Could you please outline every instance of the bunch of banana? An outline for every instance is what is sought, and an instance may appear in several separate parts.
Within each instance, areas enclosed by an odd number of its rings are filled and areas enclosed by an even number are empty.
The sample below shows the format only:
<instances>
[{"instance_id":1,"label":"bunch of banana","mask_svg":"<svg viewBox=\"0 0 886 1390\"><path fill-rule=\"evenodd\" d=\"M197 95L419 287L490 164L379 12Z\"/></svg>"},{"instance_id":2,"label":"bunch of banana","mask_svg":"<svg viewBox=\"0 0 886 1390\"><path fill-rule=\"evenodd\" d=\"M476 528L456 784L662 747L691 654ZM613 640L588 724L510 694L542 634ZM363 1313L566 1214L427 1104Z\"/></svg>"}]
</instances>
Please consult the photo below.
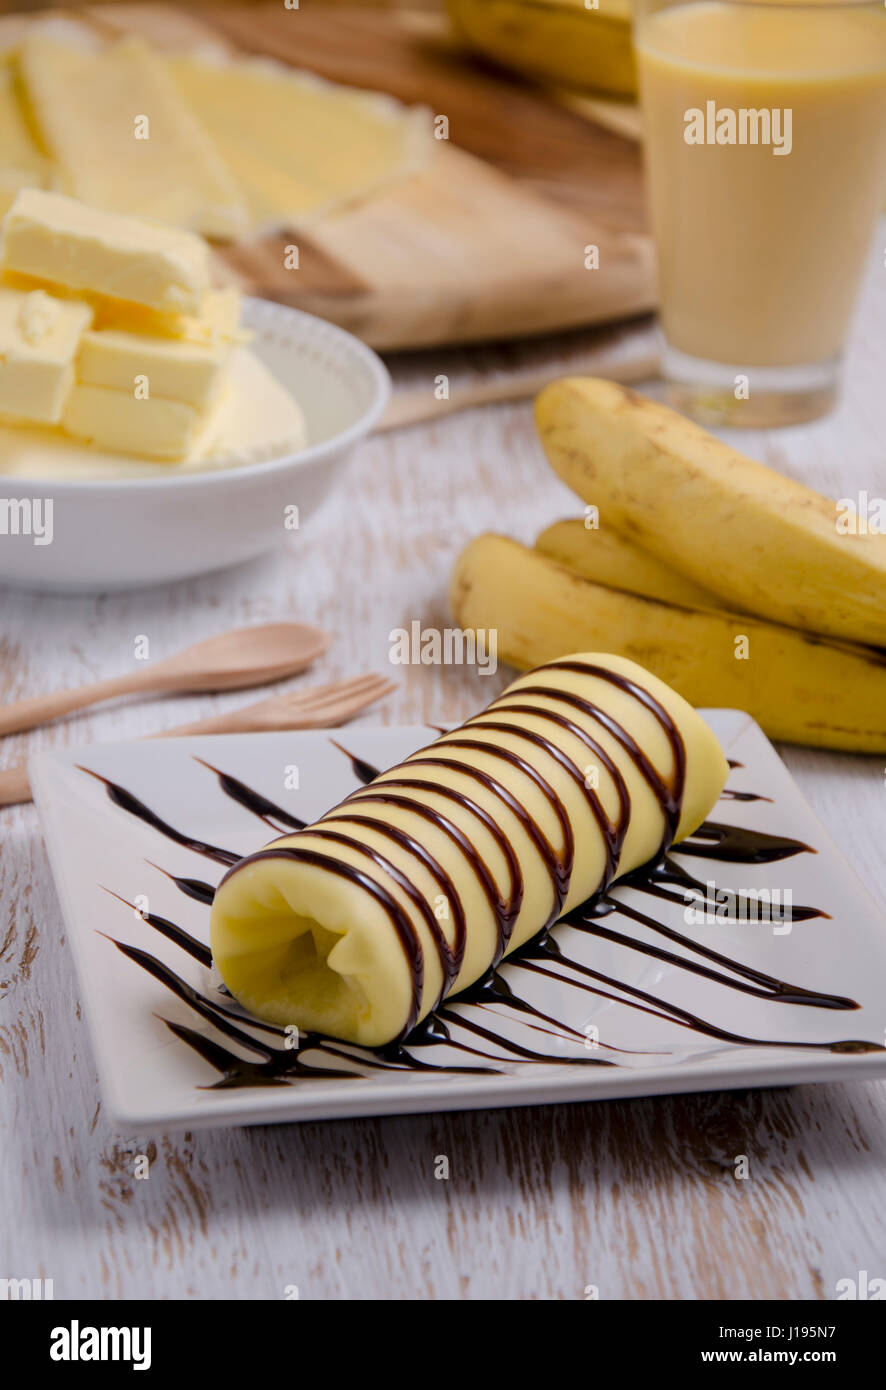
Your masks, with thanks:
<instances>
[{"instance_id":1,"label":"bunch of banana","mask_svg":"<svg viewBox=\"0 0 886 1390\"><path fill-rule=\"evenodd\" d=\"M569 378L546 388L536 403L537 426L551 464L591 507L587 520L563 521L542 532L533 550L499 535L482 535L463 551L453 576L452 607L461 626L496 628L501 655L517 667L530 667L582 646L608 650L639 661L696 705L738 707L751 713L771 737L786 741L852 751L886 752L886 637L886 535L838 533L835 503L733 450L681 416L610 382Z\"/></svg>"},{"instance_id":2,"label":"bunch of banana","mask_svg":"<svg viewBox=\"0 0 886 1390\"><path fill-rule=\"evenodd\" d=\"M631 34L632 0L597 0L595 5L586 5L585 0L447 0L447 7L457 35L480 52L507 67L540 81L582 90L592 90L620 97L630 97L636 94L636 73Z\"/></svg>"}]
</instances>

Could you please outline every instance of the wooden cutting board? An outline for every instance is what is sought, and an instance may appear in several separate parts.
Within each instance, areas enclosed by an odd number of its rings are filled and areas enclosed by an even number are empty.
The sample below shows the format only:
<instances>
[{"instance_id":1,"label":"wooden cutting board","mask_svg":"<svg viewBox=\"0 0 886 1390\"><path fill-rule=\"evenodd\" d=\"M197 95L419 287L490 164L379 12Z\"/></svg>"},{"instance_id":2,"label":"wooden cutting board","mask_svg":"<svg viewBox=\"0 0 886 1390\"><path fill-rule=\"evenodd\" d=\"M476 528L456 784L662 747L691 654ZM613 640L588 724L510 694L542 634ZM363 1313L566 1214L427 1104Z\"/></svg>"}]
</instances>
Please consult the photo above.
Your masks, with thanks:
<instances>
[{"instance_id":1,"label":"wooden cutting board","mask_svg":"<svg viewBox=\"0 0 886 1390\"><path fill-rule=\"evenodd\" d=\"M236 51L270 55L346 84L390 93L407 103L420 103L449 119L450 140L440 141L427 171L303 233L268 237L223 250L221 258L247 292L289 303L341 324L375 346L387 350L510 338L623 319L654 307L653 256L644 223L639 152L634 143L457 50L443 18L423 12L369 10L346 7L288 9L278 0L273 4L189 10L157 5L101 5L85 12L103 32L139 32L166 49L220 41ZM284 269L283 246L295 240L299 248L299 271ZM586 249L598 247L599 269L585 268Z\"/></svg>"}]
</instances>

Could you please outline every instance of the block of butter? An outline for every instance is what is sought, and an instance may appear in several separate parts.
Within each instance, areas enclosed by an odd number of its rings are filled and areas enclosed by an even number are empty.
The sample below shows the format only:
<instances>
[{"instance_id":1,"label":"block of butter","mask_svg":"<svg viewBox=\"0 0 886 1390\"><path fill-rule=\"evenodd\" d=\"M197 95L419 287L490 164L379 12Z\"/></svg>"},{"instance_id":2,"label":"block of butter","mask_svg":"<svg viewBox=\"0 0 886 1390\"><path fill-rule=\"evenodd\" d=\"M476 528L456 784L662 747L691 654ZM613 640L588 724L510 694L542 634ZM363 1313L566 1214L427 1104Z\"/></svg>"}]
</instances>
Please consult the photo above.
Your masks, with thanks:
<instances>
[{"instance_id":1,"label":"block of butter","mask_svg":"<svg viewBox=\"0 0 886 1390\"><path fill-rule=\"evenodd\" d=\"M7 419L54 425L60 421L65 400L74 379L74 361L82 336L92 321L92 309L82 301L58 299L41 290L25 292L0 286L0 414Z\"/></svg>"},{"instance_id":2,"label":"block of butter","mask_svg":"<svg viewBox=\"0 0 886 1390\"><path fill-rule=\"evenodd\" d=\"M7 479L98 480L155 477L159 468L174 474L247 466L306 448L305 422L298 404L250 348L234 347L230 370L230 389L217 416L218 430L211 424L190 455L180 461L150 460L127 450L96 449L57 428L31 426L26 429L0 421L0 471Z\"/></svg>"},{"instance_id":3,"label":"block of butter","mask_svg":"<svg viewBox=\"0 0 886 1390\"><path fill-rule=\"evenodd\" d=\"M208 244L194 234L118 214L102 212L63 195L32 188L21 189L4 220L0 257L8 271L115 299L129 301L166 313L199 315L210 281L210 264Z\"/></svg>"},{"instance_id":4,"label":"block of butter","mask_svg":"<svg viewBox=\"0 0 886 1390\"><path fill-rule=\"evenodd\" d=\"M232 346L224 341L199 343L110 329L98 329L84 333L76 365L76 376L79 383L107 388L132 396L137 388L151 400L158 398L185 403L199 410L208 409L224 381Z\"/></svg>"},{"instance_id":5,"label":"block of butter","mask_svg":"<svg viewBox=\"0 0 886 1390\"><path fill-rule=\"evenodd\" d=\"M27 292L42 289L60 298L84 299L90 304L94 313L94 328L110 329L202 344L223 342L244 343L250 341L251 333L240 325L242 294L236 286L213 287L205 292L197 314L187 314L161 311L130 301L108 298L86 291L76 291L42 278L9 270L0 263L0 286Z\"/></svg>"},{"instance_id":6,"label":"block of butter","mask_svg":"<svg viewBox=\"0 0 886 1390\"><path fill-rule=\"evenodd\" d=\"M231 389L230 405L225 407L223 425L216 435L205 457L221 467L243 466L294 453L307 447L308 439L306 420L299 404L259 357L246 346L234 348L230 369Z\"/></svg>"},{"instance_id":7,"label":"block of butter","mask_svg":"<svg viewBox=\"0 0 886 1390\"><path fill-rule=\"evenodd\" d=\"M239 465L305 447L305 425L299 405L246 345L252 335L239 327L241 296L235 287L211 288L207 244L193 234L91 209L63 195L25 187L5 219L0 250L0 471L21 476L130 476L140 460L189 468Z\"/></svg>"},{"instance_id":8,"label":"block of butter","mask_svg":"<svg viewBox=\"0 0 886 1390\"><path fill-rule=\"evenodd\" d=\"M125 392L99 386L75 384L67 395L62 414L62 426L68 434L100 449L170 462L200 457L213 441L222 421L227 394L221 391L209 411L200 411L183 402L159 397L139 398L131 391Z\"/></svg>"},{"instance_id":9,"label":"block of butter","mask_svg":"<svg viewBox=\"0 0 886 1390\"><path fill-rule=\"evenodd\" d=\"M249 228L248 212L238 187L207 132L183 100L158 53L137 37L95 48L79 43L61 42L56 35L38 31L26 37L19 50L19 67L28 105L40 137L58 169L62 191L104 209L155 219L223 240L244 234Z\"/></svg>"},{"instance_id":10,"label":"block of butter","mask_svg":"<svg viewBox=\"0 0 886 1390\"><path fill-rule=\"evenodd\" d=\"M204 295L197 314L168 313L117 300L95 299L95 327L166 337L192 343L245 342L252 335L240 326L242 297L239 289L233 286L210 288Z\"/></svg>"}]
</instances>

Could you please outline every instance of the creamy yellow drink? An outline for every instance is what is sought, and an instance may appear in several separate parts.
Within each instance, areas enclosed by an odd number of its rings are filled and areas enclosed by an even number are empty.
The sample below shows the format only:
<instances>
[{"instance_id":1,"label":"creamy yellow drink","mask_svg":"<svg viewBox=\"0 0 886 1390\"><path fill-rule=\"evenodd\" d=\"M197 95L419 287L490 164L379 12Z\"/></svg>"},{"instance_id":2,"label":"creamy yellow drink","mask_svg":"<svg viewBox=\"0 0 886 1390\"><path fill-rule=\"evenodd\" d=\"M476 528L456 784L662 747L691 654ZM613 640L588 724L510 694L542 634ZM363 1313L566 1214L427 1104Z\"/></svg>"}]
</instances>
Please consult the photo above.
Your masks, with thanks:
<instances>
[{"instance_id":1,"label":"creamy yellow drink","mask_svg":"<svg viewBox=\"0 0 886 1390\"><path fill-rule=\"evenodd\" d=\"M833 362L842 351L865 256L886 187L886 9L881 5L770 3L766 0L701 0L641 13L637 27L640 81L646 128L648 183L660 271L663 328L668 346L693 358L750 368L792 368Z\"/></svg>"}]
</instances>

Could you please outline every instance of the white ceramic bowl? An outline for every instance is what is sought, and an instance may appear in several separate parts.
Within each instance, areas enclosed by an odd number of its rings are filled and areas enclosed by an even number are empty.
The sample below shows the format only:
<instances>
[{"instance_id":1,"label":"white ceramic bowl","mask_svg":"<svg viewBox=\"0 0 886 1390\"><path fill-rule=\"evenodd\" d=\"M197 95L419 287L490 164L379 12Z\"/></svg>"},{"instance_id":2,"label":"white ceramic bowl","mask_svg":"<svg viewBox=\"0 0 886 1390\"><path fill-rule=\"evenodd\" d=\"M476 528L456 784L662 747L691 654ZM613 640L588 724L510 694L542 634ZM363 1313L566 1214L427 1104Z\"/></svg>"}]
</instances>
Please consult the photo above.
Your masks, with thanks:
<instances>
[{"instance_id":1,"label":"white ceramic bowl","mask_svg":"<svg viewBox=\"0 0 886 1390\"><path fill-rule=\"evenodd\" d=\"M335 485L351 448L375 427L389 399L390 381L386 368L373 351L346 331L304 312L249 297L244 302L243 322L254 331L253 350L298 400L305 417L308 446L302 451L258 463L174 475L158 469L156 475L129 479L65 481L0 476L0 499L53 499L52 543L37 546L32 535L0 534L0 584L40 590L76 592L123 589L173 581L224 568L254 557L283 542L285 507L297 505L300 527L306 523Z\"/></svg>"}]
</instances>

